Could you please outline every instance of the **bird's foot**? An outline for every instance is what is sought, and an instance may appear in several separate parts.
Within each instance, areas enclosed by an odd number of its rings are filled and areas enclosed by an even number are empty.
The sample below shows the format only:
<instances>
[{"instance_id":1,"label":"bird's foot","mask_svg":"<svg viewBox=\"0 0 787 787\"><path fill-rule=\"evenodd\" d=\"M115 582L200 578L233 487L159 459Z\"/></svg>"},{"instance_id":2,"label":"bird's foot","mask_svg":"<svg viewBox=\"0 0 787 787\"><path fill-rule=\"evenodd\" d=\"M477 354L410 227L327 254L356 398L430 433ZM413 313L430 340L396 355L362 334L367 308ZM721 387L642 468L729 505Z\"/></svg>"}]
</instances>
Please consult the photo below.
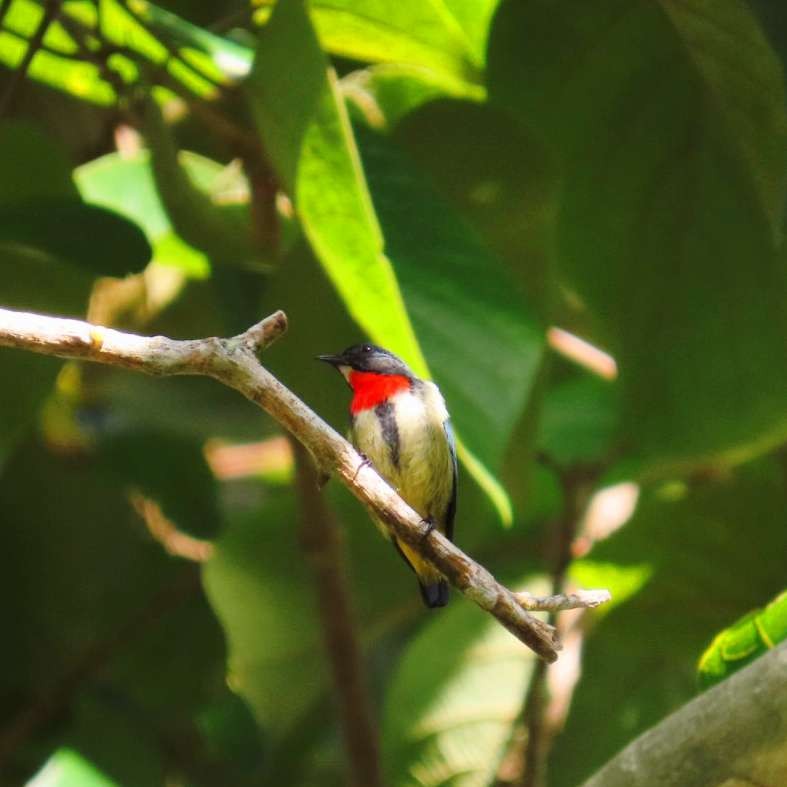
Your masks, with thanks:
<instances>
[{"instance_id":1,"label":"bird's foot","mask_svg":"<svg viewBox=\"0 0 787 787\"><path fill-rule=\"evenodd\" d=\"M363 452L358 452L362 459L357 468L353 477L353 482L355 482L360 471L365 467L372 467L372 462Z\"/></svg>"},{"instance_id":2,"label":"bird's foot","mask_svg":"<svg viewBox=\"0 0 787 787\"><path fill-rule=\"evenodd\" d=\"M426 526L426 529L421 536L421 541L425 540L437 526L432 516L430 516L421 520L421 523Z\"/></svg>"}]
</instances>

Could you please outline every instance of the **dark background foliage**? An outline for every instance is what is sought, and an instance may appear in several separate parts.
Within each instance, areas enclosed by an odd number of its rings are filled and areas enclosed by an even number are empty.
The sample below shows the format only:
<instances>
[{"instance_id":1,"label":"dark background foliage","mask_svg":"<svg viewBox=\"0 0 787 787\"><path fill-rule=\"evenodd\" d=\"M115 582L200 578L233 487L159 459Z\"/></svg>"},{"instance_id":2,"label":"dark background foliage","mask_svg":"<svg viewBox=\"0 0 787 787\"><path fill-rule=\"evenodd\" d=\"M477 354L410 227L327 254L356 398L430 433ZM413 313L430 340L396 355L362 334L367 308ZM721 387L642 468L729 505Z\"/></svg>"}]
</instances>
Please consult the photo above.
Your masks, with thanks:
<instances>
[{"instance_id":1,"label":"dark background foliage","mask_svg":"<svg viewBox=\"0 0 787 787\"><path fill-rule=\"evenodd\" d=\"M325 494L340 523L386 781L391 785L577 785L641 732L690 700L698 692L697 661L717 633L785 589L787 453L787 294L783 239L787 120L783 71L787 18L779 3L687 0L358 0L201 3L124 0L0 1L0 307L79 317L141 333L186 337L233 334L281 307L291 328L263 362L333 426L344 429L347 391L311 359L369 336L439 382L462 441L457 542L508 584L537 593L577 585L611 588L614 602L600 611L561 618L566 652L548 672L498 624L457 596L438 614L422 610L411 577L346 491L331 483ZM0 783L47 785L347 784L347 768L294 489L292 451L276 425L239 396L203 379L160 380L3 349L0 353L0 580L5 607L0 675ZM746 650L714 644L718 677L773 643L746 628Z\"/></svg>"}]
</instances>

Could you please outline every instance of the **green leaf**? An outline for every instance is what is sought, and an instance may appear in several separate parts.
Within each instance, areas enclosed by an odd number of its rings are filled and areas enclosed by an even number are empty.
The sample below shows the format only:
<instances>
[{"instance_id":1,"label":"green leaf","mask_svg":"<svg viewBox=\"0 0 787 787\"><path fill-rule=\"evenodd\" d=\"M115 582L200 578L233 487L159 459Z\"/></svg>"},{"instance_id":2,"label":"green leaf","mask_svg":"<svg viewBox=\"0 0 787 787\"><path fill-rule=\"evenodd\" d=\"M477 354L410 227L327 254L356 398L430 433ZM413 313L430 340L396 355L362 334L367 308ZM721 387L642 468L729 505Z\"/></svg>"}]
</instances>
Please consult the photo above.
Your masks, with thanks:
<instances>
[{"instance_id":1,"label":"green leaf","mask_svg":"<svg viewBox=\"0 0 787 787\"><path fill-rule=\"evenodd\" d=\"M141 429L108 436L102 440L101 451L105 466L114 472L121 483L158 503L163 513L179 529L203 538L214 536L220 529L221 520L216 483L203 455L202 444L199 440L178 435L170 431Z\"/></svg>"},{"instance_id":2,"label":"green leaf","mask_svg":"<svg viewBox=\"0 0 787 787\"><path fill-rule=\"evenodd\" d=\"M642 490L638 508L632 520L610 538L596 546L573 572L580 583L608 583L626 593L626 600L601 615L584 645L583 678L573 695L570 717L550 759L550 776L555 787L574 787L629 741L691 698L697 691L696 671L697 657L721 627L784 588L783 565L771 556L787 554L782 470L775 460L763 459L736 469L729 477L688 486L674 484ZM598 719L599 707L605 707L604 724L596 726L591 740L587 737L588 726Z\"/></svg>"},{"instance_id":3,"label":"green leaf","mask_svg":"<svg viewBox=\"0 0 787 787\"><path fill-rule=\"evenodd\" d=\"M116 783L107 777L76 752L66 748L60 748L49 759L42 770L28 783L26 787L115 787Z\"/></svg>"},{"instance_id":4,"label":"green leaf","mask_svg":"<svg viewBox=\"0 0 787 787\"><path fill-rule=\"evenodd\" d=\"M774 236L779 234L787 145L784 90L780 66L746 8L736 0L714 3L605 1L591 5L571 0L557 3L507 1L498 12L489 44L489 90L493 99L517 114L557 147L566 173L558 221L557 242L560 272L602 326L619 364L624 416L623 431L651 470L661 473L711 462L733 463L757 455L787 437L787 366L772 360L783 356L787 319L785 267L774 251Z\"/></svg>"},{"instance_id":5,"label":"green leaf","mask_svg":"<svg viewBox=\"0 0 787 787\"><path fill-rule=\"evenodd\" d=\"M510 114L490 105L444 98L423 105L405 117L395 130L393 136L423 173L427 173L442 196L450 202L473 227L485 242L508 266L529 307L548 325L554 318L554 222L559 176L553 155L532 131L518 123Z\"/></svg>"},{"instance_id":6,"label":"green leaf","mask_svg":"<svg viewBox=\"0 0 787 787\"><path fill-rule=\"evenodd\" d=\"M617 435L618 410L615 390L610 383L585 374L575 376L549 389L545 395L538 427L538 448L545 453L554 461L567 466L574 463L600 461L608 455L613 439Z\"/></svg>"},{"instance_id":7,"label":"green leaf","mask_svg":"<svg viewBox=\"0 0 787 787\"><path fill-rule=\"evenodd\" d=\"M425 372L425 365L389 260L383 254L383 241L345 109L304 8L302 0L278 4L267 26L263 29L251 77L247 83L253 109L263 139L286 188L293 194L304 231L317 257L355 319L369 335L408 360L419 374Z\"/></svg>"},{"instance_id":8,"label":"green leaf","mask_svg":"<svg viewBox=\"0 0 787 787\"><path fill-rule=\"evenodd\" d=\"M19 209L17 201L45 201L56 200L81 209L70 175L70 167L65 153L58 144L29 124L3 123L0 127L0 202L0 216L10 213L28 224L35 219ZM42 253L40 249L0 242L0 306L23 310L47 311L59 314L83 316L92 281L84 270ZM59 360L4 348L0 354L0 377L3 381L0 391L0 468L11 449L32 424L61 367ZM15 222L0 221L0 232L17 233ZM34 243L53 240L34 236L28 239Z\"/></svg>"},{"instance_id":9,"label":"green leaf","mask_svg":"<svg viewBox=\"0 0 787 787\"><path fill-rule=\"evenodd\" d=\"M764 608L749 612L733 624L719 633L701 656L698 666L699 681L702 686L707 687L716 683L746 665L783 640L787 638L787 591L782 593Z\"/></svg>"},{"instance_id":10,"label":"green leaf","mask_svg":"<svg viewBox=\"0 0 787 787\"><path fill-rule=\"evenodd\" d=\"M95 275L122 275L141 269L150 258L150 247L137 226L111 211L83 204L71 178L69 162L64 151L36 128L25 124L7 123L0 126L0 163L4 176L0 189L0 254L51 260L53 264L66 264L77 269L83 268Z\"/></svg>"},{"instance_id":11,"label":"green leaf","mask_svg":"<svg viewBox=\"0 0 787 787\"><path fill-rule=\"evenodd\" d=\"M170 768L161 746L181 734L194 742L192 717L223 691L224 645L221 632L201 593L196 568L167 556L161 546L150 538L126 499L124 485L113 477L95 455L56 456L29 442L16 451L0 479L0 507L2 511L0 592L15 599L15 613L5 621L0 698L10 718L24 712L43 695L52 696L65 681L69 687L68 705L53 717L15 752L14 766L41 756L41 743L72 747L121 785L150 784Z\"/></svg>"},{"instance_id":12,"label":"green leaf","mask_svg":"<svg viewBox=\"0 0 787 787\"><path fill-rule=\"evenodd\" d=\"M260 262L261 252L255 247L248 204L220 205L194 181L188 171L181 164L172 131L165 122L157 104L150 98L145 102L144 117L144 130L150 150L150 165L157 193L175 230L189 244L203 251L215 262L252 266Z\"/></svg>"},{"instance_id":13,"label":"green leaf","mask_svg":"<svg viewBox=\"0 0 787 787\"><path fill-rule=\"evenodd\" d=\"M205 589L224 627L229 649L228 684L249 703L264 733L277 739L324 689L325 680L318 625L314 614L310 579L296 539L294 499L289 489L269 492L264 509L232 517L225 532L215 544L216 552L204 572Z\"/></svg>"},{"instance_id":14,"label":"green leaf","mask_svg":"<svg viewBox=\"0 0 787 787\"><path fill-rule=\"evenodd\" d=\"M42 198L50 199L75 200L78 196L71 177L71 166L66 152L57 141L32 124L16 121L7 121L0 124L0 160L3 176L0 180L0 206L14 205Z\"/></svg>"},{"instance_id":15,"label":"green leaf","mask_svg":"<svg viewBox=\"0 0 787 787\"><path fill-rule=\"evenodd\" d=\"M382 63L351 73L342 79L341 86L343 94L371 127L391 129L405 117L419 107L433 100L446 97L478 101L484 98L485 92L479 87L438 74L418 66L394 63Z\"/></svg>"},{"instance_id":16,"label":"green leaf","mask_svg":"<svg viewBox=\"0 0 787 787\"><path fill-rule=\"evenodd\" d=\"M153 262L176 267L193 278L205 278L210 273L210 263L205 255L187 243L175 233L156 191L151 171L149 153L142 150L130 158L116 153L107 154L76 168L74 177L83 199L90 204L107 208L127 217L141 227L153 249ZM223 169L220 164L195 154L183 153L179 159L193 179L203 178L210 173L215 180Z\"/></svg>"},{"instance_id":17,"label":"green leaf","mask_svg":"<svg viewBox=\"0 0 787 787\"><path fill-rule=\"evenodd\" d=\"M359 129L362 155L373 197L405 300L425 353L446 400L459 433L486 468L498 473L510 435L531 391L544 345L543 330L518 293L503 263L484 244L456 210L423 181L416 169L388 139Z\"/></svg>"},{"instance_id":18,"label":"green leaf","mask_svg":"<svg viewBox=\"0 0 787 787\"><path fill-rule=\"evenodd\" d=\"M433 618L410 642L392 678L385 697L382 726L382 756L388 784L436 787L447 784L463 787L487 785L492 781L520 710L535 661L533 654L488 616L464 602L448 608L438 617Z\"/></svg>"},{"instance_id":19,"label":"green leaf","mask_svg":"<svg viewBox=\"0 0 787 787\"><path fill-rule=\"evenodd\" d=\"M260 37L255 65L248 84L257 121L265 143L285 185L295 192L295 203L308 241L355 320L369 336L403 357L419 375L427 372L422 352L414 334L390 260L383 252L383 238L344 107L301 2L279 4ZM440 349L460 344L443 323L452 315L436 291L438 276L455 276L446 259L434 255L440 266L433 271L432 291L427 298L415 292L419 282L413 282L413 300L421 296L422 324L440 335ZM510 521L510 503L488 468L488 451L470 441L460 454L471 473L482 484L500 510L504 520ZM538 360L526 352L523 362L501 372L510 377L511 389L497 392L521 406L530 366ZM532 349L533 327L502 314L488 327L492 335L496 330L509 341L523 340ZM413 281L418 267L411 249L401 242L408 230L399 226L402 261L409 255ZM490 274L484 293L503 298L500 276ZM465 296L460 305L472 309L480 319L481 307ZM471 260L469 273L480 273L484 260ZM498 423L504 424L511 416L508 406L500 409ZM478 403L481 392L465 390L463 395ZM426 306L434 306L434 314L427 314ZM467 257L480 254L475 246ZM470 451L482 454L478 460ZM409 189L405 199L413 197ZM438 351L433 356L440 363Z\"/></svg>"},{"instance_id":20,"label":"green leaf","mask_svg":"<svg viewBox=\"0 0 787 787\"><path fill-rule=\"evenodd\" d=\"M150 259L151 249L144 235L136 225L110 211L71 200L65 201L38 200L0 208L0 254L9 249L33 255L40 255L84 269L95 275L123 276L141 270Z\"/></svg>"},{"instance_id":21,"label":"green leaf","mask_svg":"<svg viewBox=\"0 0 787 787\"><path fill-rule=\"evenodd\" d=\"M215 98L218 84L225 84L248 73L252 54L248 48L191 24L145 0L136 0L126 4L115 0L102 0L96 3L83 0L70 0L63 4L62 14L69 20L67 25L57 20L50 25L43 39L43 46L34 57L29 70L31 77L83 100L103 105L111 104L131 85L139 82L144 71L155 79L161 79L154 69L158 68L185 91L201 98ZM15 69L22 60L43 12L42 4L33 0L14 0L9 7L0 36L0 63ZM116 49L107 59L105 66L93 62L103 40ZM91 52L87 56L81 48L80 38ZM79 36L72 33L73 25L80 30Z\"/></svg>"},{"instance_id":22,"label":"green leaf","mask_svg":"<svg viewBox=\"0 0 787 787\"><path fill-rule=\"evenodd\" d=\"M394 3L381 3L377 0L314 0L312 13L315 27L324 47L332 53L358 60L377 62L394 62L418 66L469 82L480 82L484 62L484 50L488 26L497 0L406 0Z\"/></svg>"},{"instance_id":23,"label":"green leaf","mask_svg":"<svg viewBox=\"0 0 787 787\"><path fill-rule=\"evenodd\" d=\"M40 49L32 60L28 72L30 77L86 101L101 105L111 105L116 99L116 93L111 85L103 81L100 68L95 63L77 60L74 54L78 47L56 20L50 26L44 38L45 49ZM8 7L8 12L3 21L3 28L0 32L0 63L11 69L17 68L25 56L29 41L37 27L43 12L43 4L30 0L14 0Z\"/></svg>"}]
</instances>

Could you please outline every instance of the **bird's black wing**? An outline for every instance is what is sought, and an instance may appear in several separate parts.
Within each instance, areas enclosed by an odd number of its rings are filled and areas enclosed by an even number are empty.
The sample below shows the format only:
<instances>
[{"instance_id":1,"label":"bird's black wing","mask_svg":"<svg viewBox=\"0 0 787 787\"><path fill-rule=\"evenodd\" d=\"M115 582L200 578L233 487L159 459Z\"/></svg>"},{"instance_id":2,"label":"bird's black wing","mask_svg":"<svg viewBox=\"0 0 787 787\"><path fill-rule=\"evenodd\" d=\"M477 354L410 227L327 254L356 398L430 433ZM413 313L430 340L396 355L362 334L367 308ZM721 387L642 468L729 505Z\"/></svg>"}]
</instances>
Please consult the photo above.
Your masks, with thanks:
<instances>
[{"instance_id":1,"label":"bird's black wing","mask_svg":"<svg viewBox=\"0 0 787 787\"><path fill-rule=\"evenodd\" d=\"M446 511L445 520L445 534L449 540L453 540L454 521L456 512L458 471L457 459L454 434L450 419L446 419L443 424L445 434L452 462L452 486L451 493Z\"/></svg>"}]
</instances>

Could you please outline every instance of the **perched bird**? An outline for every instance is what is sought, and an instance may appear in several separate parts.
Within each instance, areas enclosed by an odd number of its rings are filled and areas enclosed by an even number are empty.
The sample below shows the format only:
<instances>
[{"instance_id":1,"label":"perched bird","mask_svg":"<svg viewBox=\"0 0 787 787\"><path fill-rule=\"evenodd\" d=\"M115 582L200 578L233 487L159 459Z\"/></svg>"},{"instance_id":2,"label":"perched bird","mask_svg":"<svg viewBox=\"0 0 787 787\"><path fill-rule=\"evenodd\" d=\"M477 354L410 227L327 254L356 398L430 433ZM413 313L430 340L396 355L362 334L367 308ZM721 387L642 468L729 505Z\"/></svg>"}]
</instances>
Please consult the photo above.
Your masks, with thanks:
<instances>
[{"instance_id":1,"label":"perched bird","mask_svg":"<svg viewBox=\"0 0 787 787\"><path fill-rule=\"evenodd\" d=\"M452 539L456 507L457 465L453 433L443 397L435 384L416 377L403 361L389 351L370 344L358 344L337 355L322 355L317 358L334 366L345 378L353 392L350 408L352 443L372 463L377 471L424 520ZM409 547L393 538L394 545L417 576L424 602L429 607L443 607L448 601L448 586L441 574ZM378 521L378 525L387 536L389 531Z\"/></svg>"}]
</instances>

